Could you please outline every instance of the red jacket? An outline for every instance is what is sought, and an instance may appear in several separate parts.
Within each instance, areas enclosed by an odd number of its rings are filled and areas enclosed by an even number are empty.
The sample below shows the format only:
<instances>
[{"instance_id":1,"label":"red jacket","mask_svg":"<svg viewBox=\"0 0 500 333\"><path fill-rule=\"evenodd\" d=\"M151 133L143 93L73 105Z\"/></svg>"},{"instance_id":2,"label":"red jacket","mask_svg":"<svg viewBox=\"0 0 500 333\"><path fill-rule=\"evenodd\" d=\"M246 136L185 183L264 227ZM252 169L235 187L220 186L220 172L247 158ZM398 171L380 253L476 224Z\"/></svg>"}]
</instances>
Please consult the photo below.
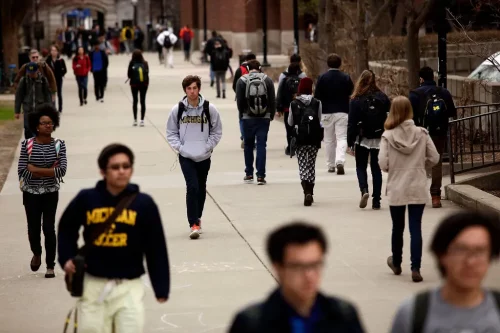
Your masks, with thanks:
<instances>
[{"instance_id":1,"label":"red jacket","mask_svg":"<svg viewBox=\"0 0 500 333\"><path fill-rule=\"evenodd\" d=\"M74 72L75 76L87 76L91 69L91 64L90 59L88 55L84 55L82 59L80 56L76 55L73 59L73 65L72 65Z\"/></svg>"}]
</instances>

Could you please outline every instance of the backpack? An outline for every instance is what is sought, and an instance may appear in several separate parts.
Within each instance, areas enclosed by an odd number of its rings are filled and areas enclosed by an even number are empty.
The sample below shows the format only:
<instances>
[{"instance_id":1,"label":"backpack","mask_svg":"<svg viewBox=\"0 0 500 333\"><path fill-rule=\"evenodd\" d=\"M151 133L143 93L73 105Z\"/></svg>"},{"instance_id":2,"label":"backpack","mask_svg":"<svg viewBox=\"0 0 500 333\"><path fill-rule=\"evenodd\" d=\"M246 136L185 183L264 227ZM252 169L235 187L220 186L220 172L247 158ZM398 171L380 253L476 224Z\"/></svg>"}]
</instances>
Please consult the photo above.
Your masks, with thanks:
<instances>
[{"instance_id":1,"label":"backpack","mask_svg":"<svg viewBox=\"0 0 500 333\"><path fill-rule=\"evenodd\" d=\"M249 74L248 68L246 66L246 61L243 66L243 64L241 65L240 66L241 75L243 76L244 75Z\"/></svg>"},{"instance_id":2,"label":"backpack","mask_svg":"<svg viewBox=\"0 0 500 333\"><path fill-rule=\"evenodd\" d=\"M209 126L209 135L212 127L210 112L209 109L209 101L205 100L203 104L203 109L202 116L203 118L203 113L204 114ZM179 127L180 125L181 118L186 108L183 102L182 101L178 103L177 123ZM201 124L201 130L203 133L204 129L204 122L202 118Z\"/></svg>"},{"instance_id":3,"label":"backpack","mask_svg":"<svg viewBox=\"0 0 500 333\"><path fill-rule=\"evenodd\" d=\"M246 81L246 92L245 96L247 100L249 113L248 111L249 116L260 117L264 117L267 112L268 102L268 95L266 81L267 75L260 73L251 73L242 77L242 79Z\"/></svg>"},{"instance_id":4,"label":"backpack","mask_svg":"<svg viewBox=\"0 0 500 333\"><path fill-rule=\"evenodd\" d=\"M281 97L280 98L280 102L284 108L288 108L290 104L294 99L294 95L298 92L298 88L300 81L299 75L293 74L289 74L287 71L282 73L286 76L283 80L283 84L282 89L280 93Z\"/></svg>"},{"instance_id":5,"label":"backpack","mask_svg":"<svg viewBox=\"0 0 500 333\"><path fill-rule=\"evenodd\" d=\"M133 73L130 81L131 85L135 85L144 84L149 82L149 76L148 72L149 72L144 63L134 63L132 67L132 69Z\"/></svg>"},{"instance_id":6,"label":"backpack","mask_svg":"<svg viewBox=\"0 0 500 333\"><path fill-rule=\"evenodd\" d=\"M413 314L412 323L412 328L411 333L423 333L426 320L429 308L430 298L430 291L426 291L418 294L415 299ZM500 292L496 291L491 291L494 297L495 302L498 310L500 313Z\"/></svg>"},{"instance_id":7,"label":"backpack","mask_svg":"<svg viewBox=\"0 0 500 333\"><path fill-rule=\"evenodd\" d=\"M446 130L448 121L447 109L447 105L440 95L442 90L439 86L434 89L430 89L426 94L418 90L413 90L420 98L419 108L417 116L417 125L426 128L429 132L430 135L441 135Z\"/></svg>"},{"instance_id":8,"label":"backpack","mask_svg":"<svg viewBox=\"0 0 500 333\"><path fill-rule=\"evenodd\" d=\"M217 68L222 68L228 64L228 59L226 49L225 51L222 47L219 49L216 48L214 51L214 67Z\"/></svg>"},{"instance_id":9,"label":"backpack","mask_svg":"<svg viewBox=\"0 0 500 333\"><path fill-rule=\"evenodd\" d=\"M184 43L190 43L192 38L191 35L191 31L189 30L185 30L183 33L183 39Z\"/></svg>"},{"instance_id":10,"label":"backpack","mask_svg":"<svg viewBox=\"0 0 500 333\"><path fill-rule=\"evenodd\" d=\"M131 29L126 29L125 34L126 39L130 39L132 38L132 34L130 30Z\"/></svg>"},{"instance_id":11,"label":"backpack","mask_svg":"<svg viewBox=\"0 0 500 333\"><path fill-rule=\"evenodd\" d=\"M170 36L170 34L167 34L164 39L163 46L164 47L168 49L172 47L173 46Z\"/></svg>"},{"instance_id":12,"label":"backpack","mask_svg":"<svg viewBox=\"0 0 500 333\"><path fill-rule=\"evenodd\" d=\"M362 106L362 110L361 121L359 126L360 132L360 136L369 139L380 138L384 130L384 124L387 117L387 113L384 108L382 102L372 94L361 100Z\"/></svg>"},{"instance_id":13,"label":"backpack","mask_svg":"<svg viewBox=\"0 0 500 333\"><path fill-rule=\"evenodd\" d=\"M297 107L295 111L291 111L296 113L294 115L295 133L297 138L297 145L315 145L323 140L323 130L318 114L319 103L314 97L308 105L297 99L295 101Z\"/></svg>"}]
</instances>

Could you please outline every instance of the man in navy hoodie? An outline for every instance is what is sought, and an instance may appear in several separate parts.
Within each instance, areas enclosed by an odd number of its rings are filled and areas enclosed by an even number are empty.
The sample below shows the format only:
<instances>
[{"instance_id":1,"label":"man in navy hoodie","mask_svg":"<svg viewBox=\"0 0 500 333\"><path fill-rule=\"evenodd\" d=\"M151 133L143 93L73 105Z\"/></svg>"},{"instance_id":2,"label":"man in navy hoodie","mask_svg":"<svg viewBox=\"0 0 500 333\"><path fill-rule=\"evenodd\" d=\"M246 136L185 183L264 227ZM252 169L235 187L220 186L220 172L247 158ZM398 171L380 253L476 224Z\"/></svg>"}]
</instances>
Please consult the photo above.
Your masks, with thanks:
<instances>
[{"instance_id":1,"label":"man in navy hoodie","mask_svg":"<svg viewBox=\"0 0 500 333\"><path fill-rule=\"evenodd\" d=\"M73 260L78 251L79 230L83 226L83 238L87 243L99 225L104 222L123 198L133 195L137 196L116 219L109 230L97 237L85 255L86 272L82 297L78 303L78 311L79 321L78 332L84 333L110 331L114 327L116 332L142 332L144 321L144 285L140 277L145 273L143 261L145 255L152 287L159 303L164 303L168 300L170 288L169 262L162 223L157 205L149 195L139 192L139 187L129 182L133 172L134 156L129 148L120 144L111 144L103 149L98 159L98 164L103 178L94 188L82 190L70 203L60 220L58 232L58 261L66 273L75 273L75 266Z\"/></svg>"}]
</instances>

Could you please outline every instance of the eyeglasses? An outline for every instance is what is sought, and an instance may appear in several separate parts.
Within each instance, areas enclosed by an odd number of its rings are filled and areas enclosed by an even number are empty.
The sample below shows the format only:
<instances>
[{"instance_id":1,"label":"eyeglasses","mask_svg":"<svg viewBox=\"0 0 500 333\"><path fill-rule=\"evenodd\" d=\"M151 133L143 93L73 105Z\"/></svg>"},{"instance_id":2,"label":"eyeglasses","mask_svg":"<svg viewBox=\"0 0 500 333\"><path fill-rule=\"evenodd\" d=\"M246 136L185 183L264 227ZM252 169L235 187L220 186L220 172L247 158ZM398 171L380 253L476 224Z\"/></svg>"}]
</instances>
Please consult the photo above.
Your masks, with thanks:
<instances>
[{"instance_id":1,"label":"eyeglasses","mask_svg":"<svg viewBox=\"0 0 500 333\"><path fill-rule=\"evenodd\" d=\"M307 272L311 270L315 272L317 272L321 270L324 266L324 262L322 261L316 261L318 262L304 263L285 263L283 266L287 269L295 273L303 273Z\"/></svg>"},{"instance_id":2,"label":"eyeglasses","mask_svg":"<svg viewBox=\"0 0 500 333\"><path fill-rule=\"evenodd\" d=\"M464 246L455 246L449 248L448 253L449 255L461 260L468 259L472 258L473 259L484 261L490 259L490 251L489 247L480 247L472 248Z\"/></svg>"},{"instance_id":3,"label":"eyeglasses","mask_svg":"<svg viewBox=\"0 0 500 333\"><path fill-rule=\"evenodd\" d=\"M51 127L55 125L51 122L40 122L39 124L42 126L47 126Z\"/></svg>"},{"instance_id":4,"label":"eyeglasses","mask_svg":"<svg viewBox=\"0 0 500 333\"><path fill-rule=\"evenodd\" d=\"M35 60L39 59L39 56L31 56L32 61L33 60Z\"/></svg>"},{"instance_id":5,"label":"eyeglasses","mask_svg":"<svg viewBox=\"0 0 500 333\"><path fill-rule=\"evenodd\" d=\"M127 163L122 163L124 164L113 164L109 166L109 169L116 170L114 171L121 169L119 168L124 168L122 169L127 170L131 168L131 164Z\"/></svg>"}]
</instances>

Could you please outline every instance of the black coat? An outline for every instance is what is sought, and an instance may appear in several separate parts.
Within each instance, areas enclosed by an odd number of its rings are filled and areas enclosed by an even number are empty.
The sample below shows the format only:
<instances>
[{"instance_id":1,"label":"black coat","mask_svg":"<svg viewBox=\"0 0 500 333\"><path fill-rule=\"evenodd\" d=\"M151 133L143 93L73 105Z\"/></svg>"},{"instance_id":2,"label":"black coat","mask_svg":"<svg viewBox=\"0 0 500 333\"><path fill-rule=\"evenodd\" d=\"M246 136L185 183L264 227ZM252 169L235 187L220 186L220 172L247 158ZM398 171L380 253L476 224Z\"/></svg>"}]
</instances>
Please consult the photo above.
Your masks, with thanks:
<instances>
[{"instance_id":1,"label":"black coat","mask_svg":"<svg viewBox=\"0 0 500 333\"><path fill-rule=\"evenodd\" d=\"M331 69L320 76L316 84L316 88L314 97L318 99L322 102L322 114L343 113L349 113L349 100L354 88L353 83L349 75L338 70L334 69Z\"/></svg>"},{"instance_id":2,"label":"black coat","mask_svg":"<svg viewBox=\"0 0 500 333\"><path fill-rule=\"evenodd\" d=\"M289 307L282 297L280 291L276 290L265 302L251 306L237 314L231 327L229 333L291 333L290 320L288 309ZM317 300L320 312L320 316L317 323L314 328L314 333L363 333L364 331L356 310L352 304L337 298L331 297L327 297L319 293Z\"/></svg>"},{"instance_id":3,"label":"black coat","mask_svg":"<svg viewBox=\"0 0 500 333\"><path fill-rule=\"evenodd\" d=\"M59 57L54 61L53 62L52 57L49 56L46 61L46 62L49 66L54 74L54 76L56 80L56 82L60 83L67 72L67 68L65 62L63 58Z\"/></svg>"}]
</instances>

